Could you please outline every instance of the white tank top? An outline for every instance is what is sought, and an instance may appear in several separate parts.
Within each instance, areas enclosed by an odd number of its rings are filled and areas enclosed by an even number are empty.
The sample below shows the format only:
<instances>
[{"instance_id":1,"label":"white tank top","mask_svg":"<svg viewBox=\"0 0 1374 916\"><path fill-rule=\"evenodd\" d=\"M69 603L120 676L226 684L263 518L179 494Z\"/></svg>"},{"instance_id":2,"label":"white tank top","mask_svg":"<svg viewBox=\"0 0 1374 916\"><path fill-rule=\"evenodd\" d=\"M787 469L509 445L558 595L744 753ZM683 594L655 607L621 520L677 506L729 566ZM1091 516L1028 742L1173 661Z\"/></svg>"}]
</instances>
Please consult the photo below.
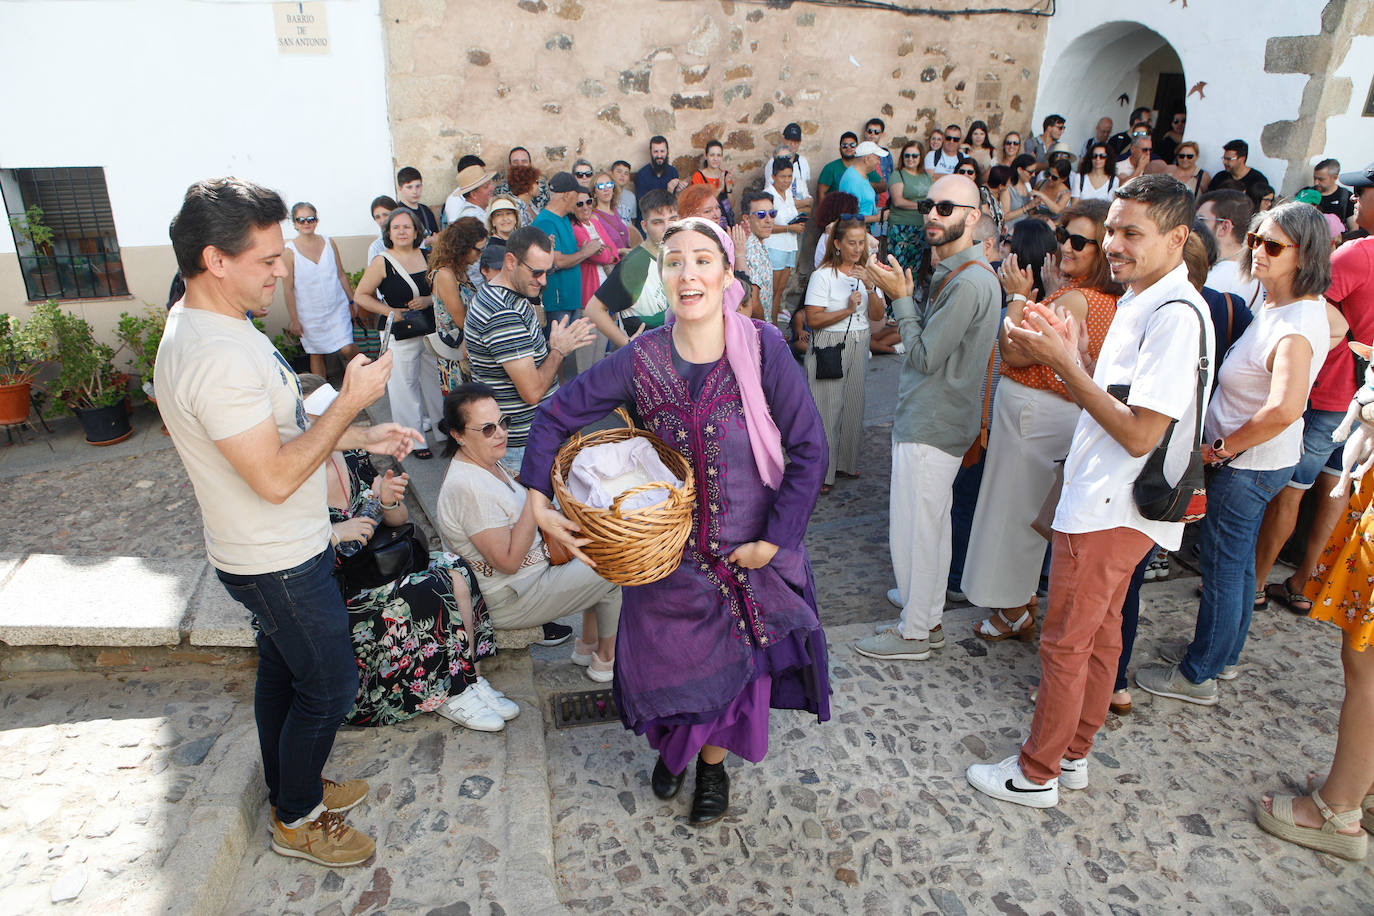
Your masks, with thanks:
<instances>
[{"instance_id":1,"label":"white tank top","mask_svg":"<svg viewBox=\"0 0 1374 916\"><path fill-rule=\"evenodd\" d=\"M294 253L293 265L294 283L293 289L298 310L313 314L332 311L340 305L347 306L348 299L338 279L338 269L332 243L328 237L322 237L325 247L317 264L295 247L294 240L285 243Z\"/></svg>"}]
</instances>

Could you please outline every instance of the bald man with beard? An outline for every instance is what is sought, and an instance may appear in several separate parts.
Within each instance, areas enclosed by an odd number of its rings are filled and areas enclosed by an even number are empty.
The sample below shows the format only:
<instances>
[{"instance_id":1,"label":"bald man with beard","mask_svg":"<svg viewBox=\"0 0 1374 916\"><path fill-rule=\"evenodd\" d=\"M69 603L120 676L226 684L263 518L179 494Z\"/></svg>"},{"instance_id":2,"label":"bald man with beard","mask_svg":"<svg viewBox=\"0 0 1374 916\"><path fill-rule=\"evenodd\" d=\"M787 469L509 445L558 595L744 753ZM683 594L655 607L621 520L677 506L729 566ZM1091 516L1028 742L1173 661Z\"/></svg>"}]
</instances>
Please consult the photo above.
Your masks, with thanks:
<instances>
[{"instance_id":1,"label":"bald man with beard","mask_svg":"<svg viewBox=\"0 0 1374 916\"><path fill-rule=\"evenodd\" d=\"M914 299L915 285L910 270L902 271L893 257L888 268L874 262L867 268L870 279L886 293L906 348L893 426L889 545L898 588L889 590L888 600L902 610L900 621L857 643L858 653L877 659L923 660L946 643L941 624L952 549L950 515L953 483L963 456L981 432L982 390L996 341L1002 295L999 282L973 232L980 218L978 187L965 176L950 175L938 179L920 208L925 217L926 238L938 258L927 298L919 305Z\"/></svg>"}]
</instances>

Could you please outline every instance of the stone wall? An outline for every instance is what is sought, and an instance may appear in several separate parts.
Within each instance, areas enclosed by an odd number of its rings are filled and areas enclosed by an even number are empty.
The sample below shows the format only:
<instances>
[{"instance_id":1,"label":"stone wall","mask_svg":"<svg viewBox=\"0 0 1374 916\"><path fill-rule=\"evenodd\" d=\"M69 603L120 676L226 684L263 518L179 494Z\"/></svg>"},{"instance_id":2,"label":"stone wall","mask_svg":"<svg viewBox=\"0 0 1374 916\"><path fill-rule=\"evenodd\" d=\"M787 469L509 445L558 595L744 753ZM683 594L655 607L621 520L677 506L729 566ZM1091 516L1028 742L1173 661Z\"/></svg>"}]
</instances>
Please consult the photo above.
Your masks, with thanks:
<instances>
[{"instance_id":1,"label":"stone wall","mask_svg":"<svg viewBox=\"0 0 1374 916\"><path fill-rule=\"evenodd\" d=\"M895 147L906 135L923 139L933 127L982 118L996 134L1030 127L1047 19L1019 14L957 15L947 19L854 8L703 0L382 0L387 49L388 99L396 165L416 165L426 177L426 199L440 199L452 190L455 162L466 153L480 154L493 168L503 168L508 148L525 145L541 170L567 169L578 156L603 166L621 157L638 167L647 161L647 138L660 132L669 138L675 166L685 174L695 168L706 139L717 137L726 145L726 165L746 180L758 173L789 120L803 125L803 149L815 172L837 154L838 134L878 115L888 123L887 144ZM991 6L994 0L969 0L947 8Z\"/></svg>"}]
</instances>

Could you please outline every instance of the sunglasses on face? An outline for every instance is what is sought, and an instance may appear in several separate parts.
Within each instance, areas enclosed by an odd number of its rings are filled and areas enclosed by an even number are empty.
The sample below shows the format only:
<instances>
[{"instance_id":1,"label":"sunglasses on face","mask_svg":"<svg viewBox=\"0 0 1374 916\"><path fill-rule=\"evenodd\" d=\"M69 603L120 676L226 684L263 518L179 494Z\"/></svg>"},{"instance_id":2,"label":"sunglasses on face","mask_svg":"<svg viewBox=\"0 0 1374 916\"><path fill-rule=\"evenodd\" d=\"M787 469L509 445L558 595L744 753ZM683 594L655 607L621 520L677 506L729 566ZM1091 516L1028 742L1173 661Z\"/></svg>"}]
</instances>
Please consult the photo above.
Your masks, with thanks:
<instances>
[{"instance_id":1,"label":"sunglasses on face","mask_svg":"<svg viewBox=\"0 0 1374 916\"><path fill-rule=\"evenodd\" d=\"M487 423L479 427L465 426L466 430L479 431L486 438L493 438L498 427L503 431L508 431L510 424L510 418L503 414L497 423Z\"/></svg>"},{"instance_id":2,"label":"sunglasses on face","mask_svg":"<svg viewBox=\"0 0 1374 916\"><path fill-rule=\"evenodd\" d=\"M1004 141L1004 146L1019 146L1021 141L1017 140L1013 140L1009 139Z\"/></svg>"},{"instance_id":3,"label":"sunglasses on face","mask_svg":"<svg viewBox=\"0 0 1374 916\"><path fill-rule=\"evenodd\" d=\"M518 257L517 261L528 270L534 278L539 278L543 276L547 273L547 269L535 269Z\"/></svg>"},{"instance_id":4,"label":"sunglasses on face","mask_svg":"<svg viewBox=\"0 0 1374 916\"><path fill-rule=\"evenodd\" d=\"M976 171L972 169L964 169L956 169L954 174L967 176L972 177L976 177Z\"/></svg>"},{"instance_id":5,"label":"sunglasses on face","mask_svg":"<svg viewBox=\"0 0 1374 916\"><path fill-rule=\"evenodd\" d=\"M945 140L951 142L957 143L962 141L962 136L958 135L945 135Z\"/></svg>"},{"instance_id":6,"label":"sunglasses on face","mask_svg":"<svg viewBox=\"0 0 1374 916\"><path fill-rule=\"evenodd\" d=\"M574 176L578 178L587 179L592 177L593 173L589 172L575 171Z\"/></svg>"},{"instance_id":7,"label":"sunglasses on face","mask_svg":"<svg viewBox=\"0 0 1374 916\"><path fill-rule=\"evenodd\" d=\"M1067 241L1075 252L1081 252L1089 244L1097 245L1096 240L1077 234L1071 234L1065 227L1057 227L1055 231L1055 235L1057 242L1061 245Z\"/></svg>"},{"instance_id":8,"label":"sunglasses on face","mask_svg":"<svg viewBox=\"0 0 1374 916\"><path fill-rule=\"evenodd\" d=\"M1197 154L1189 153L1177 153L1176 156L1177 159L1182 159L1191 160L1195 158Z\"/></svg>"},{"instance_id":9,"label":"sunglasses on face","mask_svg":"<svg viewBox=\"0 0 1374 916\"><path fill-rule=\"evenodd\" d=\"M852 149L856 148L857 144L852 142L847 143L841 143L840 146L841 149Z\"/></svg>"},{"instance_id":10,"label":"sunglasses on face","mask_svg":"<svg viewBox=\"0 0 1374 916\"><path fill-rule=\"evenodd\" d=\"M867 128L865 131L866 134L871 135L880 135L882 132L882 130L878 128Z\"/></svg>"},{"instance_id":11,"label":"sunglasses on face","mask_svg":"<svg viewBox=\"0 0 1374 916\"><path fill-rule=\"evenodd\" d=\"M615 187L614 182L610 181L603 181L595 183L595 188L598 190L607 190Z\"/></svg>"},{"instance_id":12,"label":"sunglasses on face","mask_svg":"<svg viewBox=\"0 0 1374 916\"><path fill-rule=\"evenodd\" d=\"M904 153L901 157L905 160L909 159L916 160L920 159L921 157L919 153Z\"/></svg>"},{"instance_id":13,"label":"sunglasses on face","mask_svg":"<svg viewBox=\"0 0 1374 916\"><path fill-rule=\"evenodd\" d=\"M775 218L777 214L777 209L766 210L752 211L753 217L757 219L771 218Z\"/></svg>"},{"instance_id":14,"label":"sunglasses on face","mask_svg":"<svg viewBox=\"0 0 1374 916\"><path fill-rule=\"evenodd\" d=\"M298 217L294 218L294 222L298 224L313 224L317 222L318 218L314 216L309 217Z\"/></svg>"},{"instance_id":15,"label":"sunglasses on face","mask_svg":"<svg viewBox=\"0 0 1374 916\"><path fill-rule=\"evenodd\" d=\"M1143 129L1142 129L1132 130L1130 136L1135 137L1146 136L1149 132Z\"/></svg>"},{"instance_id":16,"label":"sunglasses on face","mask_svg":"<svg viewBox=\"0 0 1374 916\"><path fill-rule=\"evenodd\" d=\"M1276 258L1280 256L1284 249L1295 246L1289 243L1285 243L1272 239L1268 239L1254 232L1248 232L1245 237L1245 245L1252 250L1258 249L1262 245L1267 255L1272 258Z\"/></svg>"},{"instance_id":17,"label":"sunglasses on face","mask_svg":"<svg viewBox=\"0 0 1374 916\"><path fill-rule=\"evenodd\" d=\"M1093 152L1090 158L1095 159L1100 159L1104 160L1107 159L1107 154L1102 152Z\"/></svg>"},{"instance_id":18,"label":"sunglasses on face","mask_svg":"<svg viewBox=\"0 0 1374 916\"><path fill-rule=\"evenodd\" d=\"M933 210L941 216L946 217L950 216L956 207L976 209L975 205L966 205L947 200L935 201L927 198L918 204L918 212L924 215L929 214Z\"/></svg>"},{"instance_id":19,"label":"sunglasses on face","mask_svg":"<svg viewBox=\"0 0 1374 916\"><path fill-rule=\"evenodd\" d=\"M577 201L576 206L579 207L586 207L591 205L591 202L588 200Z\"/></svg>"}]
</instances>

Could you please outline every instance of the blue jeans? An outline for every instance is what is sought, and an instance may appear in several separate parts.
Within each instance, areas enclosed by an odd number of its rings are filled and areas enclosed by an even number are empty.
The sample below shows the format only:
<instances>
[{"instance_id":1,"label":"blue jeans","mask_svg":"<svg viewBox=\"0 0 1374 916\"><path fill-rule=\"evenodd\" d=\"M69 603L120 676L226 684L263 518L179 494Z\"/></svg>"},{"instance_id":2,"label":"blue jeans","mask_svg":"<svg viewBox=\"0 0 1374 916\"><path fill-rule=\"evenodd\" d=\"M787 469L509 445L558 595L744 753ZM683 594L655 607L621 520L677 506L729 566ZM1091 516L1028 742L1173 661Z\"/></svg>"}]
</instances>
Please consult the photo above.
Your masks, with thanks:
<instances>
[{"instance_id":1,"label":"blue jeans","mask_svg":"<svg viewBox=\"0 0 1374 916\"><path fill-rule=\"evenodd\" d=\"M1207 508L1198 545L1203 589L1193 641L1179 667L1189 681L1196 684L1215 677L1225 666L1236 664L1247 638L1256 591L1255 556L1256 541L1267 505L1292 476L1292 467L1268 471L1240 470L1225 466L1218 470L1207 487Z\"/></svg>"},{"instance_id":2,"label":"blue jeans","mask_svg":"<svg viewBox=\"0 0 1374 916\"><path fill-rule=\"evenodd\" d=\"M332 574L335 553L328 547L323 553L292 569L256 575L239 575L216 570L229 595L247 608L254 618L259 657L255 694L255 716L269 798L282 822L294 821L312 812L322 799L321 774L340 725L353 704L359 684L345 603Z\"/></svg>"}]
</instances>

